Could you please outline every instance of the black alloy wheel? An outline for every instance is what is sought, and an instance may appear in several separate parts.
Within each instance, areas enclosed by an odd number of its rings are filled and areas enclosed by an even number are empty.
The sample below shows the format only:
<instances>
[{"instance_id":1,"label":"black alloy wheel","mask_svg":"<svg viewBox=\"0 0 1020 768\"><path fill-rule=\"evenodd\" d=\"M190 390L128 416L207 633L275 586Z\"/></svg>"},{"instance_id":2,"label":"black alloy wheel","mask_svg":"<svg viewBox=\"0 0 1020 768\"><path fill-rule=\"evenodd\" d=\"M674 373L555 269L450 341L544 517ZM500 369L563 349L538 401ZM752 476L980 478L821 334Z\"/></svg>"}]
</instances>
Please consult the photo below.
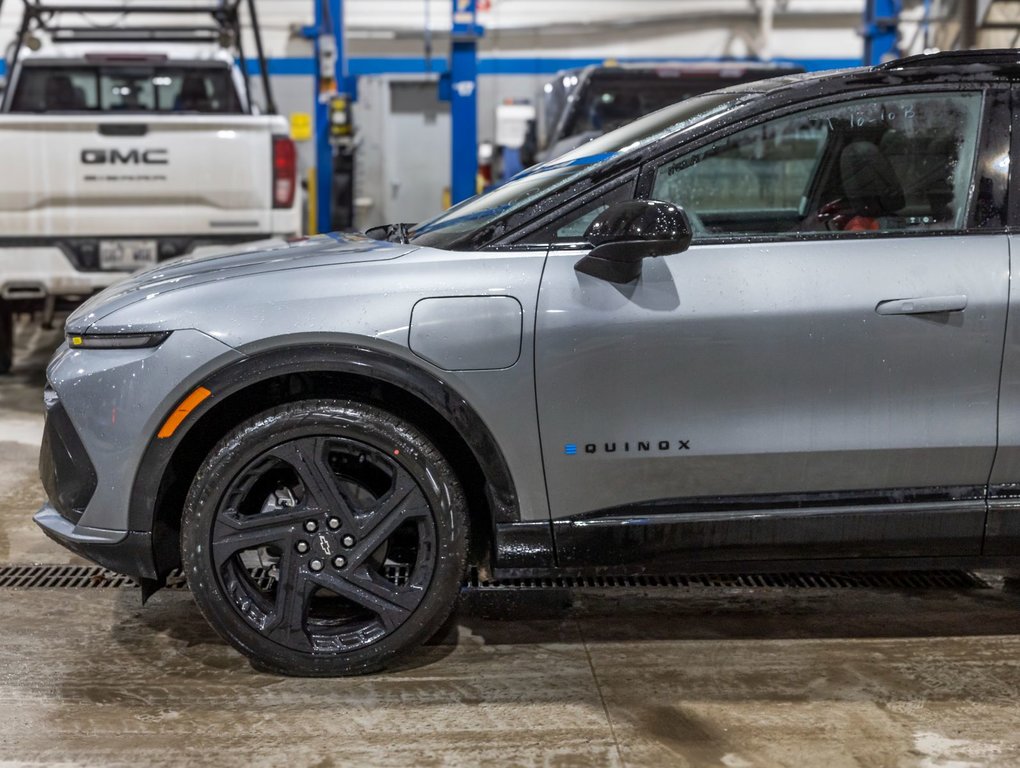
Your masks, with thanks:
<instances>
[{"instance_id":1,"label":"black alloy wheel","mask_svg":"<svg viewBox=\"0 0 1020 768\"><path fill-rule=\"evenodd\" d=\"M428 639L448 617L457 594L466 556L467 524L464 497L452 468L426 437L411 424L377 408L355 402L319 400L294 403L263 413L237 427L213 449L191 487L182 524L182 554L189 582L200 609L215 628L259 668L292 675L345 675L379 670Z\"/></svg>"}]
</instances>

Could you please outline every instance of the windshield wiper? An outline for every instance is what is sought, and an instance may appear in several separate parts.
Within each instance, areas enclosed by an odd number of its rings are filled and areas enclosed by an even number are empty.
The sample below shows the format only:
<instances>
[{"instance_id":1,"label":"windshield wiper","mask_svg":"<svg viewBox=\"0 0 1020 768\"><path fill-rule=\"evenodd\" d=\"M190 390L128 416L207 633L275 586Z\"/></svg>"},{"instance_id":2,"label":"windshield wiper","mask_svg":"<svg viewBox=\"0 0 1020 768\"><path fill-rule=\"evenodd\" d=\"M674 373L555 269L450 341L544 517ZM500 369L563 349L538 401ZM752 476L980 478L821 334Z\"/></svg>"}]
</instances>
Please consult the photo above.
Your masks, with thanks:
<instances>
[{"instance_id":1,"label":"windshield wiper","mask_svg":"<svg viewBox=\"0 0 1020 768\"><path fill-rule=\"evenodd\" d=\"M365 231L365 235L373 239L406 244L410 244L410 237L409 233L414 224L404 223L398 223L394 224L382 225L370 228Z\"/></svg>"}]
</instances>

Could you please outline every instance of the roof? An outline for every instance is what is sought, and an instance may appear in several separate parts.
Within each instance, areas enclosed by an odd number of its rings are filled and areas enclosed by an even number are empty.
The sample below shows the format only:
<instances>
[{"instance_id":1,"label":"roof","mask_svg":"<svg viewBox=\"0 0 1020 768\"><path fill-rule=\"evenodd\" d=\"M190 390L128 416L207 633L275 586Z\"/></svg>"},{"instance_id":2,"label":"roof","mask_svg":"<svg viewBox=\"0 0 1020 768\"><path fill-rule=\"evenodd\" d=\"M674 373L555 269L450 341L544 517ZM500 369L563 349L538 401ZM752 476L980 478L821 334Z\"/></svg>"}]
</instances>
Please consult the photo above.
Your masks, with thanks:
<instances>
[{"instance_id":1,"label":"roof","mask_svg":"<svg viewBox=\"0 0 1020 768\"><path fill-rule=\"evenodd\" d=\"M670 71L714 74L736 70L766 71L783 71L794 70L803 71L803 67L783 62L771 62L740 60L719 60L699 62L658 62L654 61L638 62L626 62L618 64L607 64L593 67L597 70L651 71L662 72Z\"/></svg>"},{"instance_id":2,"label":"roof","mask_svg":"<svg viewBox=\"0 0 1020 768\"><path fill-rule=\"evenodd\" d=\"M972 64L1014 69L1020 66L1020 49L979 49L981 50L943 51L920 54L890 61L879 65L875 70L888 71L947 66L958 66Z\"/></svg>"},{"instance_id":3,"label":"roof","mask_svg":"<svg viewBox=\"0 0 1020 768\"><path fill-rule=\"evenodd\" d=\"M1020 75L1020 49L988 49L972 51L953 51L925 54L889 61L878 66L782 75L778 77L735 85L724 90L729 93L769 94L780 100L797 100L810 95L829 95L841 92L849 92L879 85L892 85L916 82L959 83L1015 79Z\"/></svg>"}]
</instances>

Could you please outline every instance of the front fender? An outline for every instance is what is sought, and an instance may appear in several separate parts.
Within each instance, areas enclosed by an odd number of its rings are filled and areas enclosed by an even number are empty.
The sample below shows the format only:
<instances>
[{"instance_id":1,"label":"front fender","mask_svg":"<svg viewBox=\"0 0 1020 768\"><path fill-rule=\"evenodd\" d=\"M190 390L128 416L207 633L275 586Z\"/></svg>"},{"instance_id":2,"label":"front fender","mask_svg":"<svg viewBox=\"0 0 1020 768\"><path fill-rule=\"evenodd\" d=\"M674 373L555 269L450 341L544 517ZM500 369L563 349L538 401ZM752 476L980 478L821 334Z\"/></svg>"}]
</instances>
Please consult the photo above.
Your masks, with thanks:
<instances>
[{"instance_id":1,"label":"front fender","mask_svg":"<svg viewBox=\"0 0 1020 768\"><path fill-rule=\"evenodd\" d=\"M468 446L485 475L495 523L512 523L520 520L518 497L511 474L499 445L479 414L450 382L429 370L407 350L399 347L385 351L369 347L355 340L317 334L298 334L261 341L238 350L246 356L214 372L194 377L178 388L178 399L167 403L164 416L168 418L182 398L201 385L213 394L198 406L170 438L159 439L152 435L131 489L130 530L152 530L156 506L172 457L193 431L202 427L204 420L228 399L261 382L290 374L336 373L350 375L395 386L426 403L446 420Z\"/></svg>"}]
</instances>

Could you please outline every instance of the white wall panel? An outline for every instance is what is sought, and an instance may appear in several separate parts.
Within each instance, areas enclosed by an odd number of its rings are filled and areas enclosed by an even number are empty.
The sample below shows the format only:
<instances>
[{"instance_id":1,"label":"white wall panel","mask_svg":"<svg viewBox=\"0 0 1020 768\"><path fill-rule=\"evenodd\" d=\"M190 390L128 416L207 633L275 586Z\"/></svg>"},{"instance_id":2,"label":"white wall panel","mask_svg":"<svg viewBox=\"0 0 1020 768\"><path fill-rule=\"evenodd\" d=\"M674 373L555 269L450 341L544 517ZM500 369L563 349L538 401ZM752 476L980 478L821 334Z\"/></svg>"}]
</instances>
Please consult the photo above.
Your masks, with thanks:
<instances>
[{"instance_id":1,"label":"white wall panel","mask_svg":"<svg viewBox=\"0 0 1020 768\"><path fill-rule=\"evenodd\" d=\"M492 0L492 10L480 15L488 31L481 50L491 55L615 57L644 56L719 56L726 52L739 56L741 46L732 42L757 32L753 0ZM344 5L352 56L364 51L373 55L420 55L426 23L440 45L450 25L450 0L347 0ZM861 43L856 31L865 0L789 0L777 3L773 49L776 57L846 57L859 55ZM294 30L313 21L313 0L257 0L268 54L273 57L309 56L309 43L294 35ZM0 37L5 43L13 37L20 16L21 2L7 0L0 15ZM78 0L95 5L110 0ZM153 22L169 22L154 16Z\"/></svg>"}]
</instances>

